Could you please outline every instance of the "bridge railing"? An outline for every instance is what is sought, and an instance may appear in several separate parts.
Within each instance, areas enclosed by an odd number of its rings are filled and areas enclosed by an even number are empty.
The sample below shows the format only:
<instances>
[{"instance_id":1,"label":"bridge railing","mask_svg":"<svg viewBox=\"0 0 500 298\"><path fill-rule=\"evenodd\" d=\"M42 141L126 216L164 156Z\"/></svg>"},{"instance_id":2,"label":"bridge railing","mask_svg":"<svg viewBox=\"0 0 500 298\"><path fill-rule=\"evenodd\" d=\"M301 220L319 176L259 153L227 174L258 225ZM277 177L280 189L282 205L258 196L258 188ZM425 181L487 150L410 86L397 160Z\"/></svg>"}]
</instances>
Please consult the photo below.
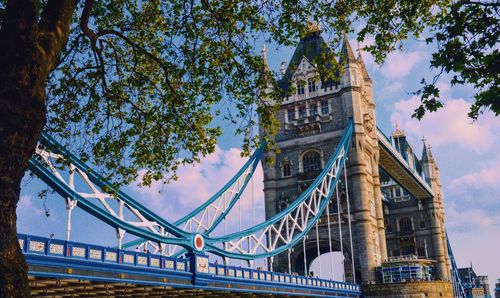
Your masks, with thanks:
<instances>
[{"instance_id":1,"label":"bridge railing","mask_svg":"<svg viewBox=\"0 0 500 298\"><path fill-rule=\"evenodd\" d=\"M119 264L170 270L185 271L189 271L189 264L187 259L174 258L142 252L137 252L106 247L54 239L50 239L36 236L18 234L19 243L24 254L33 254L67 258L76 260L114 264Z\"/></svg>"},{"instance_id":2,"label":"bridge railing","mask_svg":"<svg viewBox=\"0 0 500 298\"><path fill-rule=\"evenodd\" d=\"M22 234L18 234L19 243L24 255L36 255L50 257L57 261L63 258L70 261L94 263L101 268L107 264L117 264L147 269L162 270L173 272L198 273L192 264L191 257L183 258L175 258L143 252L137 252L101 246L41 237ZM361 293L361 287L357 284L341 282L311 277L307 277L270 271L209 263L208 266L207 275L216 278L229 279L241 281L271 283L288 287L309 287L327 289L353 294Z\"/></svg>"}]
</instances>

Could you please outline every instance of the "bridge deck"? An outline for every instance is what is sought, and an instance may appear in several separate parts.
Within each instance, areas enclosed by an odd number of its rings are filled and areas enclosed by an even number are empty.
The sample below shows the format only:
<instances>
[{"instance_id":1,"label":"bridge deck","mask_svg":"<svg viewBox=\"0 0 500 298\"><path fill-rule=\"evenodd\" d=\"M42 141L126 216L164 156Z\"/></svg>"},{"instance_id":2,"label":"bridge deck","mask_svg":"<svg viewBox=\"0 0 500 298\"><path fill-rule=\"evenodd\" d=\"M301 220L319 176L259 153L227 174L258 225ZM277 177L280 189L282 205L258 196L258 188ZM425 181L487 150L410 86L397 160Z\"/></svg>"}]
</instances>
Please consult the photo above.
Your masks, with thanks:
<instances>
[{"instance_id":1,"label":"bridge deck","mask_svg":"<svg viewBox=\"0 0 500 298\"><path fill-rule=\"evenodd\" d=\"M434 194L431 188L408 164L401 156L397 150L396 150L381 131L377 131L380 150L379 165L393 179L402 186L416 198L421 199L432 198Z\"/></svg>"},{"instance_id":2,"label":"bridge deck","mask_svg":"<svg viewBox=\"0 0 500 298\"><path fill-rule=\"evenodd\" d=\"M260 296L266 294L290 296L329 297L359 297L361 293L360 285L334 281L238 267L210 264L206 257L197 258L197 256L176 259L163 256L117 249L19 234L19 241L29 267L30 285L34 296L71 296L71 293L86 296L96 296L107 295L111 296L168 295L192 296L197 295L202 291L203 295L230 295L242 297L252 294Z\"/></svg>"}]
</instances>

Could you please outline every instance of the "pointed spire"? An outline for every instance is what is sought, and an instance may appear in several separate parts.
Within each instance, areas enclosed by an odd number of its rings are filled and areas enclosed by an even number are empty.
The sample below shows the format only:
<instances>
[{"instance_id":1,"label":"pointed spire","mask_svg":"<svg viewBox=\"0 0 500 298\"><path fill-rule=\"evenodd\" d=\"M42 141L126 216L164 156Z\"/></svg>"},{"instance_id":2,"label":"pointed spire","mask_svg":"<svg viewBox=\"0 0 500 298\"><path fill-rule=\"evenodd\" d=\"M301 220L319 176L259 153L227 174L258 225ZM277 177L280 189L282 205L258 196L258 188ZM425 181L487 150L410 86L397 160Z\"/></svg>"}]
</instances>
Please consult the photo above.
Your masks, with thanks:
<instances>
[{"instance_id":1,"label":"pointed spire","mask_svg":"<svg viewBox=\"0 0 500 298\"><path fill-rule=\"evenodd\" d=\"M351 46L347 35L345 35L344 38L342 45L341 53L341 57L340 60L342 61L347 58L348 63L355 63L356 61L356 59Z\"/></svg>"},{"instance_id":2,"label":"pointed spire","mask_svg":"<svg viewBox=\"0 0 500 298\"><path fill-rule=\"evenodd\" d=\"M264 65L264 69L267 73L269 71L269 67L267 61L267 49L265 44L264 43L262 50L262 56Z\"/></svg>"},{"instance_id":3,"label":"pointed spire","mask_svg":"<svg viewBox=\"0 0 500 298\"><path fill-rule=\"evenodd\" d=\"M358 43L358 55L357 62L360 67L360 70L364 80L366 80L370 82L372 82L371 77L370 77L364 62L362 58L361 51L361 50Z\"/></svg>"},{"instance_id":4,"label":"pointed spire","mask_svg":"<svg viewBox=\"0 0 500 298\"><path fill-rule=\"evenodd\" d=\"M422 138L423 145L422 158L421 157L422 162L429 162L433 160L432 152L431 151L431 147L426 144L426 139L424 138Z\"/></svg>"},{"instance_id":5,"label":"pointed spire","mask_svg":"<svg viewBox=\"0 0 500 298\"><path fill-rule=\"evenodd\" d=\"M399 124L398 123L396 119L395 121L395 130L392 134L392 135L394 138L403 137L405 136L404 131L400 130Z\"/></svg>"}]
</instances>

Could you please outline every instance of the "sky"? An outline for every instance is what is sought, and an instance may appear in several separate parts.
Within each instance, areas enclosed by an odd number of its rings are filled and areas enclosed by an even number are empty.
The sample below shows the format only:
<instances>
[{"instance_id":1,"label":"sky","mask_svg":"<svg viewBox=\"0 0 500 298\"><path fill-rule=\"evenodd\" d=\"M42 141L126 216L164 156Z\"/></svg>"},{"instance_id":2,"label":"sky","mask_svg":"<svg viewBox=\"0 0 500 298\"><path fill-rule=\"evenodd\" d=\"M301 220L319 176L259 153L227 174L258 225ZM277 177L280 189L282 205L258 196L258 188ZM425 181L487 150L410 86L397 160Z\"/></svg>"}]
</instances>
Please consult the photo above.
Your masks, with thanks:
<instances>
[{"instance_id":1,"label":"sky","mask_svg":"<svg viewBox=\"0 0 500 298\"><path fill-rule=\"evenodd\" d=\"M446 225L459 268L472 264L477 274L488 275L491 286L500 276L500 260L498 254L500 243L500 117L495 118L491 112L487 112L474 122L467 117L474 89L470 86L451 86L446 75L438 82L444 107L437 112L426 115L422 121L412 120L411 115L419 103L419 98L410 93L418 89L421 78L431 79L433 73L428 64L433 50L422 42L408 41L403 50L390 54L384 65L377 65L369 54L362 52L363 58L373 81L378 126L387 134L393 131L396 121L420 156L422 147L422 138L426 139L439 166L444 194ZM179 170L179 180L168 185L156 182L149 188L139 188L135 182L125 187L125 191L160 215L169 220L178 219L208 198L236 173L246 160L240 157L241 138L233 135L230 127L226 126L215 152L196 166L187 166ZM43 236L54 234L54 238L65 239L66 213L63 199L55 194L50 195L43 201L36 194L47 187L36 178L27 176L23 182L20 201L18 207L18 232ZM116 245L115 231L76 208L73 215L71 240L106 245ZM254 208L251 203L251 186L244 195L245 200L240 209L243 213L244 225L253 223L254 214L257 222L264 218L262 183L262 170L259 166L253 178ZM278 48L268 46L268 59L271 69L278 71L282 61L289 62L294 48ZM228 227L235 227L239 214L235 212L229 222ZM355 51L359 46L356 41L350 40ZM47 208L51 216L44 215Z\"/></svg>"}]
</instances>

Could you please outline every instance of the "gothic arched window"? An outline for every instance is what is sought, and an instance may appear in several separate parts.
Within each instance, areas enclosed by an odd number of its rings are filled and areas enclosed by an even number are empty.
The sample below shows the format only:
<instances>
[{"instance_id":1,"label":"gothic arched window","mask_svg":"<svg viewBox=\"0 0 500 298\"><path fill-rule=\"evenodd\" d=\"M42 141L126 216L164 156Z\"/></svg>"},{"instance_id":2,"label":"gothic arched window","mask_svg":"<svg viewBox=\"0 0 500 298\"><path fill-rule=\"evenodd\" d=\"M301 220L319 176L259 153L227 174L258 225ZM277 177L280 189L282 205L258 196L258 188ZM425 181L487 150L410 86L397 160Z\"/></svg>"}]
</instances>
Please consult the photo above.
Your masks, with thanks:
<instances>
[{"instance_id":1,"label":"gothic arched window","mask_svg":"<svg viewBox=\"0 0 500 298\"><path fill-rule=\"evenodd\" d=\"M317 171L321 170L321 159L320 154L316 151L310 151L306 153L305 153L302 158L303 172L306 173Z\"/></svg>"},{"instance_id":2,"label":"gothic arched window","mask_svg":"<svg viewBox=\"0 0 500 298\"><path fill-rule=\"evenodd\" d=\"M285 177L290 177L292 175L291 172L291 162L287 160L286 160L282 162L282 176Z\"/></svg>"},{"instance_id":3,"label":"gothic arched window","mask_svg":"<svg viewBox=\"0 0 500 298\"><path fill-rule=\"evenodd\" d=\"M400 231L405 232L413 231L413 229L412 220L408 217L404 217L399 220L399 225Z\"/></svg>"}]
</instances>

